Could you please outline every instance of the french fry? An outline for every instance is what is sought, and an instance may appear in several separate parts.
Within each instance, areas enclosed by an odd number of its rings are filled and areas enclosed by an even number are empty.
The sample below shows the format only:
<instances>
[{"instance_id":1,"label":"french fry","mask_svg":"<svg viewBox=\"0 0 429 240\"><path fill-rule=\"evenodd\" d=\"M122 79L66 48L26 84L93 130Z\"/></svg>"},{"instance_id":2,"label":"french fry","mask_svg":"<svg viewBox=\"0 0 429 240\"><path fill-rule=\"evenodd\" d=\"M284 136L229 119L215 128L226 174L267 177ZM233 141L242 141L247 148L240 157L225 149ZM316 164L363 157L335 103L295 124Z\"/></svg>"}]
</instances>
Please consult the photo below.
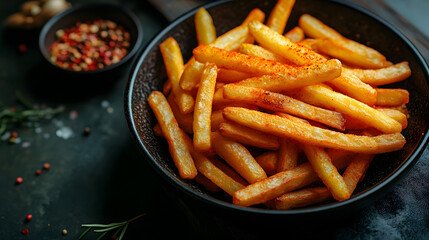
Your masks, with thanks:
<instances>
[{"instance_id":1,"label":"french fry","mask_svg":"<svg viewBox=\"0 0 429 240\"><path fill-rule=\"evenodd\" d=\"M295 2L295 0L278 0L276 4L272 10L267 20L267 21L266 25L272 29L274 31L280 33L278 34L283 34L288 19Z\"/></svg>"},{"instance_id":2,"label":"french fry","mask_svg":"<svg viewBox=\"0 0 429 240\"><path fill-rule=\"evenodd\" d=\"M162 130L164 136L168 143L170 153L177 168L180 176L185 179L193 179L198 173L191 155L190 150L183 139L183 135L187 135L183 131L179 126L169 105L167 100L162 93L158 91L155 91L150 94L148 98L148 102L154 113Z\"/></svg>"},{"instance_id":3,"label":"french fry","mask_svg":"<svg viewBox=\"0 0 429 240\"><path fill-rule=\"evenodd\" d=\"M389 84L405 80L406 79L411 76L411 70L409 66L408 62L404 61L394 65L383 68L375 69L362 69L346 67L343 66L343 70L345 73L349 73L354 75L358 77L361 81L373 86L377 86Z\"/></svg>"},{"instance_id":4,"label":"french fry","mask_svg":"<svg viewBox=\"0 0 429 240\"><path fill-rule=\"evenodd\" d=\"M398 106L409 103L409 93L407 90L403 89L390 89L376 88L377 94L377 98L375 104L375 105L385 107L393 107Z\"/></svg>"},{"instance_id":5,"label":"french fry","mask_svg":"<svg viewBox=\"0 0 429 240\"><path fill-rule=\"evenodd\" d=\"M221 68L220 70L219 68L217 82L226 83L231 83L240 81L248 78L253 77L253 75L237 71L228 69Z\"/></svg>"},{"instance_id":6,"label":"french fry","mask_svg":"<svg viewBox=\"0 0 429 240\"><path fill-rule=\"evenodd\" d=\"M169 94L167 98L167 100L170 105L172 111L178 123L180 128L181 128L186 132L190 134L194 133L193 132L193 122L194 120L193 113L182 114L174 98L173 94Z\"/></svg>"},{"instance_id":7,"label":"french fry","mask_svg":"<svg viewBox=\"0 0 429 240\"><path fill-rule=\"evenodd\" d=\"M210 151L211 147L211 125L212 105L217 75L217 68L215 64L207 63L203 71L201 78L200 84L196 98L194 110L193 125L193 138L194 148L198 151L202 152L206 152Z\"/></svg>"},{"instance_id":8,"label":"french fry","mask_svg":"<svg viewBox=\"0 0 429 240\"><path fill-rule=\"evenodd\" d=\"M228 31L215 39L210 45L215 47L224 49L229 50L234 50L238 48L243 42L249 42L249 31L247 25L248 21L263 21L265 15L262 11L258 9L254 9L248 16L244 21L243 24ZM180 79L180 87L185 90L190 90L198 85L199 81L201 77L202 70L204 65L196 60L193 56L187 64Z\"/></svg>"},{"instance_id":9,"label":"french fry","mask_svg":"<svg viewBox=\"0 0 429 240\"><path fill-rule=\"evenodd\" d=\"M407 127L408 123L407 116L403 113L400 111L396 109L384 108L377 108L375 109L383 113L387 116L390 117L401 124L403 130ZM348 116L345 116L346 120L345 127L347 129L365 129L371 127L359 120Z\"/></svg>"},{"instance_id":10,"label":"french fry","mask_svg":"<svg viewBox=\"0 0 429 240\"><path fill-rule=\"evenodd\" d=\"M284 34L284 36L294 42L301 42L305 37L304 31L298 26L295 27L291 29L291 30Z\"/></svg>"},{"instance_id":11,"label":"french fry","mask_svg":"<svg viewBox=\"0 0 429 240\"><path fill-rule=\"evenodd\" d=\"M327 60L319 54L305 47L301 46L278 33L272 30L268 27L260 22L254 21L249 23L249 30L252 35L259 44L263 47L269 50L282 56L295 64L300 65L309 65L317 63L322 63Z\"/></svg>"},{"instance_id":12,"label":"french fry","mask_svg":"<svg viewBox=\"0 0 429 240\"><path fill-rule=\"evenodd\" d=\"M208 178L201 174L199 174L193 179L200 184L209 191L215 193L220 191L221 189L215 184L208 179Z\"/></svg>"},{"instance_id":13,"label":"french fry","mask_svg":"<svg viewBox=\"0 0 429 240\"><path fill-rule=\"evenodd\" d=\"M267 75L263 75L259 77L255 77L243 80L235 83L236 84L244 86L259 88L266 90L275 92L279 92L297 89L306 86L326 82L341 76L341 63L337 59L333 59L321 64L316 64L306 67L299 67L292 69L291 74L283 75L273 74Z\"/></svg>"},{"instance_id":14,"label":"french fry","mask_svg":"<svg viewBox=\"0 0 429 240\"><path fill-rule=\"evenodd\" d=\"M264 149L268 149L275 150L279 148L279 142L277 137L246 127L233 123L225 122L219 125L218 132L224 136L245 145L258 147Z\"/></svg>"},{"instance_id":15,"label":"french fry","mask_svg":"<svg viewBox=\"0 0 429 240\"><path fill-rule=\"evenodd\" d=\"M354 191L359 181L361 180L369 166L375 155L371 154L360 154L354 158L350 164L346 169L343 174L343 177L350 192Z\"/></svg>"},{"instance_id":16,"label":"french fry","mask_svg":"<svg viewBox=\"0 0 429 240\"><path fill-rule=\"evenodd\" d=\"M292 98L285 95L263 90L263 89L242 86L234 84L228 84L223 87L223 96L227 99L258 105L257 106L270 110L284 112L304 118L319 122L344 131L344 118L340 113L313 106Z\"/></svg>"},{"instance_id":17,"label":"french fry","mask_svg":"<svg viewBox=\"0 0 429 240\"><path fill-rule=\"evenodd\" d=\"M226 107L223 112L224 118L242 125L281 137L286 137L295 140L299 142L321 147L334 148L361 153L373 154L382 153L400 150L405 143L405 139L401 133L384 134L373 137L353 135L320 128L309 125L297 123L281 117L253 110L249 110L244 108Z\"/></svg>"},{"instance_id":18,"label":"french fry","mask_svg":"<svg viewBox=\"0 0 429 240\"><path fill-rule=\"evenodd\" d=\"M269 151L264 153L263 153L260 155L255 157L255 159L258 163L264 170L267 174L269 176L274 175L277 171L278 153L275 151Z\"/></svg>"},{"instance_id":19,"label":"french fry","mask_svg":"<svg viewBox=\"0 0 429 240\"><path fill-rule=\"evenodd\" d=\"M166 69L167 75L171 82L171 89L173 93L180 110L184 114L189 113L193 111L194 103L194 99L189 92L187 92L180 88L179 83L184 68L183 64L183 60L180 48L176 41L171 37L170 37L160 44L160 48Z\"/></svg>"},{"instance_id":20,"label":"french fry","mask_svg":"<svg viewBox=\"0 0 429 240\"><path fill-rule=\"evenodd\" d=\"M200 8L195 15L195 22L196 36L199 44L209 44L215 40L216 38L216 30L212 20L211 16L205 8Z\"/></svg>"},{"instance_id":21,"label":"french fry","mask_svg":"<svg viewBox=\"0 0 429 240\"><path fill-rule=\"evenodd\" d=\"M224 122L225 121L223 117L223 109L219 109L221 110L212 111L211 120L211 131L214 132L219 128L220 124Z\"/></svg>"},{"instance_id":22,"label":"french fry","mask_svg":"<svg viewBox=\"0 0 429 240\"><path fill-rule=\"evenodd\" d=\"M281 138L279 139L280 143L280 146L278 152L278 159L276 167L276 171L279 172L291 169L297 166L298 158L300 149L297 143L286 138Z\"/></svg>"},{"instance_id":23,"label":"french fry","mask_svg":"<svg viewBox=\"0 0 429 240\"><path fill-rule=\"evenodd\" d=\"M313 86L308 86L301 89L292 97L294 97L304 102L336 111L360 120L366 124L375 128L385 133L390 133L401 132L402 128L401 124L391 118L369 106L365 104L347 96L329 89L321 85L311 85Z\"/></svg>"},{"instance_id":24,"label":"french fry","mask_svg":"<svg viewBox=\"0 0 429 240\"><path fill-rule=\"evenodd\" d=\"M228 139L224 137L218 132L212 132L212 147L215 153L223 159L241 176L250 183L253 183L261 180L267 177L266 174L262 168L256 161L249 152L244 146L234 141Z\"/></svg>"},{"instance_id":25,"label":"french fry","mask_svg":"<svg viewBox=\"0 0 429 240\"><path fill-rule=\"evenodd\" d=\"M305 34L310 37L319 39L322 41L316 41L313 46L318 50L328 55L335 56L362 67L367 68L381 68L391 65L382 54L372 48L346 38L336 31L319 20L308 14L303 14L299 20L299 26L303 29Z\"/></svg>"},{"instance_id":26,"label":"french fry","mask_svg":"<svg viewBox=\"0 0 429 240\"><path fill-rule=\"evenodd\" d=\"M291 192L286 193L272 200L267 202L267 206L272 209L283 210L303 207L314 204L329 200L332 198L332 195L326 187L310 187Z\"/></svg>"},{"instance_id":27,"label":"french fry","mask_svg":"<svg viewBox=\"0 0 429 240\"><path fill-rule=\"evenodd\" d=\"M248 55L252 56L261 57L270 60L287 64L288 64L292 63L290 62L281 56L270 51L260 46L252 44L244 43L239 47L239 52Z\"/></svg>"},{"instance_id":28,"label":"french fry","mask_svg":"<svg viewBox=\"0 0 429 240\"><path fill-rule=\"evenodd\" d=\"M209 157L210 161L217 167L226 174L237 182L245 186L249 184L235 171L226 163L213 156L214 157Z\"/></svg>"}]
</instances>

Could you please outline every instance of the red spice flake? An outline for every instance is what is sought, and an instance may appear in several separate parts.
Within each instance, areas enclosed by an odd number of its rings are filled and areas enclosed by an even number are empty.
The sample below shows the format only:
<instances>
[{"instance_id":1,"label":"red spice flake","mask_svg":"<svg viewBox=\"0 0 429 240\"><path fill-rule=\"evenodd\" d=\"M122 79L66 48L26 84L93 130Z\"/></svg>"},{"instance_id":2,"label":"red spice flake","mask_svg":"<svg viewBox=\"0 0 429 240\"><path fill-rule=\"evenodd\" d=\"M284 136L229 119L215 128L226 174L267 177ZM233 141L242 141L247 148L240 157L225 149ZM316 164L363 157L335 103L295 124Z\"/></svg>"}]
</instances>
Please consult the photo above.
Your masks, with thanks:
<instances>
[{"instance_id":1,"label":"red spice flake","mask_svg":"<svg viewBox=\"0 0 429 240\"><path fill-rule=\"evenodd\" d=\"M21 184L23 182L23 178L22 177L18 177L17 179L16 177L16 182L17 184Z\"/></svg>"},{"instance_id":2,"label":"red spice flake","mask_svg":"<svg viewBox=\"0 0 429 240\"><path fill-rule=\"evenodd\" d=\"M24 44L20 44L18 47L19 51L22 53L26 52L27 50L27 46Z\"/></svg>"},{"instance_id":3,"label":"red spice flake","mask_svg":"<svg viewBox=\"0 0 429 240\"><path fill-rule=\"evenodd\" d=\"M38 170L36 170L35 174L38 176L42 174L42 172L39 168Z\"/></svg>"},{"instance_id":4,"label":"red spice flake","mask_svg":"<svg viewBox=\"0 0 429 240\"><path fill-rule=\"evenodd\" d=\"M32 219L32 215L30 214L29 213L26 217L26 221L30 221Z\"/></svg>"},{"instance_id":5,"label":"red spice flake","mask_svg":"<svg viewBox=\"0 0 429 240\"><path fill-rule=\"evenodd\" d=\"M44 169L46 170L50 169L51 165L49 163L45 163L43 166Z\"/></svg>"},{"instance_id":6,"label":"red spice flake","mask_svg":"<svg viewBox=\"0 0 429 240\"><path fill-rule=\"evenodd\" d=\"M29 232L28 228L26 228L20 232L23 234L26 235L30 234L29 233Z\"/></svg>"},{"instance_id":7,"label":"red spice flake","mask_svg":"<svg viewBox=\"0 0 429 240\"><path fill-rule=\"evenodd\" d=\"M51 61L62 68L71 69L75 71L87 71L96 70L115 63L121 60L128 53L130 34L121 26L110 20L97 19L91 22L80 23L76 23L74 27L58 30L56 34L58 40L50 46L51 57ZM119 49L120 54L111 54L115 49Z\"/></svg>"}]
</instances>

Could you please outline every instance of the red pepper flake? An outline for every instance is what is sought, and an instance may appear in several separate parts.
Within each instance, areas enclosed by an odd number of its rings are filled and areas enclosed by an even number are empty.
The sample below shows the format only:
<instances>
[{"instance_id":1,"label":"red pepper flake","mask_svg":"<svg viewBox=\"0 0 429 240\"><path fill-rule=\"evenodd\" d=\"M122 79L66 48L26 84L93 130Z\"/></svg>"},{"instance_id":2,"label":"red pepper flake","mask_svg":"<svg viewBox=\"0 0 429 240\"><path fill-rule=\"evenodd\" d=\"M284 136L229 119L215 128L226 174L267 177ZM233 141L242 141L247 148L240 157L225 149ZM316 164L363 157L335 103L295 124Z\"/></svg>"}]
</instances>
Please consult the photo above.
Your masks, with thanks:
<instances>
[{"instance_id":1,"label":"red pepper flake","mask_svg":"<svg viewBox=\"0 0 429 240\"><path fill-rule=\"evenodd\" d=\"M27 50L27 46L24 44L20 44L18 47L18 48L21 53L25 53Z\"/></svg>"},{"instance_id":2,"label":"red pepper flake","mask_svg":"<svg viewBox=\"0 0 429 240\"><path fill-rule=\"evenodd\" d=\"M26 221L30 221L32 219L32 215L30 214L29 213L26 217Z\"/></svg>"},{"instance_id":3,"label":"red pepper flake","mask_svg":"<svg viewBox=\"0 0 429 240\"><path fill-rule=\"evenodd\" d=\"M26 235L30 234L29 233L29 232L28 228L26 228L20 232L23 234Z\"/></svg>"},{"instance_id":4,"label":"red pepper flake","mask_svg":"<svg viewBox=\"0 0 429 240\"><path fill-rule=\"evenodd\" d=\"M49 163L45 163L43 166L44 169L46 170L50 169L51 165Z\"/></svg>"},{"instance_id":5,"label":"red pepper flake","mask_svg":"<svg viewBox=\"0 0 429 240\"><path fill-rule=\"evenodd\" d=\"M38 170L36 170L35 174L38 176L42 174L42 172L39 168Z\"/></svg>"},{"instance_id":6,"label":"red pepper flake","mask_svg":"<svg viewBox=\"0 0 429 240\"><path fill-rule=\"evenodd\" d=\"M22 177L18 177L17 179L16 177L16 182L17 184L21 184L23 182L23 178Z\"/></svg>"}]
</instances>

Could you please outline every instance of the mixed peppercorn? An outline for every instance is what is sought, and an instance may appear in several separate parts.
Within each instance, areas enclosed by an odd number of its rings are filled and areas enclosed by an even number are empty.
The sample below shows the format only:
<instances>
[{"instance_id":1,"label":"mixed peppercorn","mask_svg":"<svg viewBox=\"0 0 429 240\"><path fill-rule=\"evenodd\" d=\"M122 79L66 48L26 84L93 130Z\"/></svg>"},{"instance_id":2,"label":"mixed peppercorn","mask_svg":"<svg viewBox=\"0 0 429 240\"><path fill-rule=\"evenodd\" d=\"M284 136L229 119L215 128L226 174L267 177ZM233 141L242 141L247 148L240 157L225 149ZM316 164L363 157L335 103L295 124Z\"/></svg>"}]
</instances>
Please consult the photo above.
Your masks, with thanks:
<instances>
[{"instance_id":1,"label":"mixed peppercorn","mask_svg":"<svg viewBox=\"0 0 429 240\"><path fill-rule=\"evenodd\" d=\"M51 57L51 61L60 67L76 71L89 71L103 68L110 65L118 62L128 54L128 49L130 46L130 33L121 26L110 20L99 19L89 22L79 22L73 27L65 29L61 29L56 32L57 40L50 47Z\"/></svg>"}]
</instances>

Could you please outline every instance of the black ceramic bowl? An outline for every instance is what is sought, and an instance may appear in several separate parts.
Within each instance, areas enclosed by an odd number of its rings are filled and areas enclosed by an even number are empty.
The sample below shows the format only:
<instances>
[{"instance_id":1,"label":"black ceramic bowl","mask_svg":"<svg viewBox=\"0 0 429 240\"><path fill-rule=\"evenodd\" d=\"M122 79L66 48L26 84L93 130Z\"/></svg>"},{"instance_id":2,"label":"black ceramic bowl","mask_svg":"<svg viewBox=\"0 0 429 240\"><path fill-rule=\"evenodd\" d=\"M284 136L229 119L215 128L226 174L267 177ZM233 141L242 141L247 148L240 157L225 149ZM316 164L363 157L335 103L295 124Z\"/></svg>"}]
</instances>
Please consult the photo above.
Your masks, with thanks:
<instances>
[{"instance_id":1,"label":"black ceramic bowl","mask_svg":"<svg viewBox=\"0 0 429 240\"><path fill-rule=\"evenodd\" d=\"M412 71L412 76L407 80L384 87L407 89L410 93L410 101L408 105L410 114L409 125L403 132L407 142L402 150L379 155L374 159L363 180L359 185L350 199L342 202L330 202L292 210L274 210L252 207L242 207L234 205L222 195L216 195L209 192L194 182L181 179L178 174L169 153L166 141L154 135L153 128L157 121L147 102L147 98L152 91L161 89L167 77L159 47L160 43L170 36L176 39L181 49L185 61L191 57L193 48L197 46L194 27L194 10L178 18L152 40L140 55L134 66L129 78L127 89L125 95L125 105L126 115L131 132L139 148L148 158L151 165L175 187L193 198L198 199L205 203L211 208L225 210L233 214L255 216L261 221L263 216L296 219L300 217L322 217L352 213L366 206L379 197L414 165L424 150L428 139L429 107L428 68L421 55L406 37L388 23L371 13L357 6L336 1L306 0L297 0L295 4L286 27L286 31L297 25L299 17L304 13L309 13L334 28L347 37L370 46L380 51L392 62L408 61ZM205 6L213 18L219 35L240 24L250 11L255 8L261 8L268 16L276 1L240 0L211 3Z\"/></svg>"},{"instance_id":2,"label":"black ceramic bowl","mask_svg":"<svg viewBox=\"0 0 429 240\"><path fill-rule=\"evenodd\" d=\"M88 4L83 4L74 6L55 16L48 21L43 27L39 36L39 47L44 58L56 69L63 73L94 76L96 74L110 72L119 68L132 58L138 51L143 39L143 31L139 20L133 12L119 5L108 4L104 3L92 3ZM88 71L76 71L60 67L54 63L51 62L51 55L49 49L52 43L56 41L56 34L57 30L73 27L78 22L85 22L97 19L102 19L111 20L124 27L130 34L130 45L128 49L128 54L118 62L102 68Z\"/></svg>"}]
</instances>

